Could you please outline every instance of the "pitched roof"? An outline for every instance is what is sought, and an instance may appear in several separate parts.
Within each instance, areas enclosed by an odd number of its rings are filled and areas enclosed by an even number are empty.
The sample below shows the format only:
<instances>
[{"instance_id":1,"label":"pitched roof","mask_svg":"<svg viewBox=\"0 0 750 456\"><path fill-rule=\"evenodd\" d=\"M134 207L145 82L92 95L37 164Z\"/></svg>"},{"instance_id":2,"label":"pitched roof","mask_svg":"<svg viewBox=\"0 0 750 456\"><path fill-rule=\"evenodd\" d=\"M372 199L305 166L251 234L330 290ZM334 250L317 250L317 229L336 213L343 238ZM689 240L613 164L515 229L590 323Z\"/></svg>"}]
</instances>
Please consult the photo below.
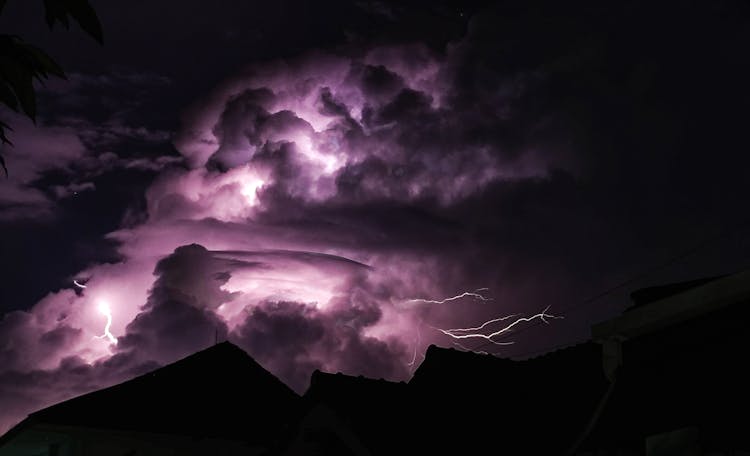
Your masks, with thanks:
<instances>
[{"instance_id":1,"label":"pitched roof","mask_svg":"<svg viewBox=\"0 0 750 456\"><path fill-rule=\"evenodd\" d=\"M462 454L481 451L499 443L507 454L559 454L566 449L580 432L607 386L601 364L601 348L596 344L588 342L555 351L540 357L517 361L433 346L428 347L425 359L408 384L416 402L415 435L433 435L429 450L442 453L457 452Z\"/></svg>"},{"instance_id":2,"label":"pitched roof","mask_svg":"<svg viewBox=\"0 0 750 456\"><path fill-rule=\"evenodd\" d=\"M65 401L33 413L16 428L36 423L93 428L234 439L253 442L267 439L289 417L299 398L294 392L262 367L240 348L228 342L223 342L156 370L128 381Z\"/></svg>"},{"instance_id":3,"label":"pitched roof","mask_svg":"<svg viewBox=\"0 0 750 456\"><path fill-rule=\"evenodd\" d=\"M392 454L398 451L405 439L409 437L404 431L407 423L405 419L411 411L408 394L408 385L403 382L392 382L381 379L326 373L317 370L312 374L310 387L303 397L306 408L313 413L318 406L324 406L333 411L341 422L346 425L362 444L374 454Z\"/></svg>"},{"instance_id":4,"label":"pitched roof","mask_svg":"<svg viewBox=\"0 0 750 456\"><path fill-rule=\"evenodd\" d=\"M393 382L382 379L374 379L361 376L351 376L340 373L335 374L325 373L317 370L312 373L310 387L304 395L304 399L308 404L315 403L324 403L334 409L343 417L351 421L362 419L366 420L383 415L391 415L402 406L407 399L408 391L407 384L403 382Z\"/></svg>"},{"instance_id":5,"label":"pitched roof","mask_svg":"<svg viewBox=\"0 0 750 456\"><path fill-rule=\"evenodd\" d=\"M334 374L315 370L312 375L309 390L305 393L305 397L312 398L323 398L328 399L339 398L353 394L357 394L365 390L371 393L379 395L402 395L406 393L406 383L402 382L393 382L382 379L375 379L362 376L352 376L339 373Z\"/></svg>"},{"instance_id":6,"label":"pitched roof","mask_svg":"<svg viewBox=\"0 0 750 456\"><path fill-rule=\"evenodd\" d=\"M665 286L642 290L638 296L647 296L650 300L643 298L642 305L637 305L617 317L593 325L591 330L593 339L599 341L615 338L623 340L642 336L671 326L673 327L701 316L714 313L725 307L744 302L750 298L750 269L733 274L714 278L703 279Z\"/></svg>"}]
</instances>

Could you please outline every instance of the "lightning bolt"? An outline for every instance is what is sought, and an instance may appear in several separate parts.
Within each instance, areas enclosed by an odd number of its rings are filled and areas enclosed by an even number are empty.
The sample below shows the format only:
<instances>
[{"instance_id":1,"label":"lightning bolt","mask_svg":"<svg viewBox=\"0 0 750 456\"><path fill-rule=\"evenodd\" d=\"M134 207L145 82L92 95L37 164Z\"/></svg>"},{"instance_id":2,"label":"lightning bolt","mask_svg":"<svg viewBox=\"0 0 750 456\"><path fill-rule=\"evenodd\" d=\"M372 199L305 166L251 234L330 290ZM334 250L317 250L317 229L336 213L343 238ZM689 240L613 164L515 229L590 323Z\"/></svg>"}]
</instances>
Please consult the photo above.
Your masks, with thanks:
<instances>
[{"instance_id":1,"label":"lightning bolt","mask_svg":"<svg viewBox=\"0 0 750 456\"><path fill-rule=\"evenodd\" d=\"M456 340L471 339L482 339L494 345L510 345L515 342L499 342L494 340L494 338L505 334L509 332L516 326L522 323L532 321L538 319L548 325L548 319L561 319L564 317L548 314L549 305L543 311L534 315L527 317L519 317L510 323L496 331L486 334L482 330L494 323L507 320L511 318L517 317L517 314L491 319L476 327L464 328L444 329L433 327L432 328ZM453 342L463 348L468 349L457 342Z\"/></svg>"},{"instance_id":2,"label":"lightning bolt","mask_svg":"<svg viewBox=\"0 0 750 456\"><path fill-rule=\"evenodd\" d=\"M113 336L110 330L112 323L112 315L108 303L101 301L98 307L99 312L103 314L107 318L107 322L104 329L104 334L94 337L101 339L106 337L112 344L117 344L117 338Z\"/></svg>"},{"instance_id":3,"label":"lightning bolt","mask_svg":"<svg viewBox=\"0 0 750 456\"><path fill-rule=\"evenodd\" d=\"M564 317L548 314L549 305L542 311L529 317L524 317L519 314L512 314L490 319L477 326L461 328L444 329L428 325L431 328L453 339L452 343L463 350L483 354L489 354L485 351L478 351L477 349L489 344L501 346L513 345L514 341L498 341L494 339L510 332L519 324L539 320L548 325L550 319L560 319ZM408 299L403 303L443 304L465 298L472 298L482 301L489 301L493 300L481 293L489 288L480 288L473 291L467 291L454 296L439 300L419 298ZM487 342L474 350L459 342L468 339L482 339ZM407 365L412 368L416 363L420 338L419 325L412 359ZM494 331L487 333L487 328L497 323L506 321L512 319L510 323Z\"/></svg>"},{"instance_id":4,"label":"lightning bolt","mask_svg":"<svg viewBox=\"0 0 750 456\"><path fill-rule=\"evenodd\" d=\"M509 315L489 320L477 327L462 328L458 328L447 330L453 332L459 332L480 331L490 325L499 321L504 321L509 319L515 317L519 316L521 314L511 314Z\"/></svg>"},{"instance_id":5,"label":"lightning bolt","mask_svg":"<svg viewBox=\"0 0 750 456\"><path fill-rule=\"evenodd\" d=\"M482 350L473 350L469 348L464 345L454 341L453 344L454 345L465 351L472 352L479 354L486 355L491 354L487 352Z\"/></svg>"},{"instance_id":6,"label":"lightning bolt","mask_svg":"<svg viewBox=\"0 0 750 456\"><path fill-rule=\"evenodd\" d=\"M88 288L86 286L86 285L80 283L76 280L74 279L73 281L74 285L82 289Z\"/></svg>"},{"instance_id":7,"label":"lightning bolt","mask_svg":"<svg viewBox=\"0 0 750 456\"><path fill-rule=\"evenodd\" d=\"M421 341L421 335L420 326L417 326L417 334L414 346L413 355L412 360L406 365L409 366L412 370L415 366L418 354L419 345ZM423 358L424 360L424 354L423 356L422 354Z\"/></svg>"},{"instance_id":8,"label":"lightning bolt","mask_svg":"<svg viewBox=\"0 0 750 456\"><path fill-rule=\"evenodd\" d=\"M411 303L436 304L444 304L449 302L458 300L464 298L470 297L482 301L490 301L493 299L487 297L480 293L480 292L489 290L487 288L480 288L470 292L464 292L460 294L440 300L435 300L419 298L409 299L404 302Z\"/></svg>"}]
</instances>

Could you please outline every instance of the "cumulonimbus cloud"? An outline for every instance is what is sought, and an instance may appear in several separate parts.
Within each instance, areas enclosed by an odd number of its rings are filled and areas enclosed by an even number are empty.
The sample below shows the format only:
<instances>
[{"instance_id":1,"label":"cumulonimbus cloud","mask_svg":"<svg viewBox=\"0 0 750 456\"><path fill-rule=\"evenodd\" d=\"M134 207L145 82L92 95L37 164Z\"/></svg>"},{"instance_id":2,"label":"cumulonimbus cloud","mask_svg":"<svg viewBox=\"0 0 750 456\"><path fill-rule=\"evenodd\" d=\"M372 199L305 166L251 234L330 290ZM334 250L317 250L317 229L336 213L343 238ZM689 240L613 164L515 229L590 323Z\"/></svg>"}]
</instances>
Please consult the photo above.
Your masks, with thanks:
<instances>
[{"instance_id":1,"label":"cumulonimbus cloud","mask_svg":"<svg viewBox=\"0 0 750 456\"><path fill-rule=\"evenodd\" d=\"M459 259L442 245L462 246L453 217L441 218L417 207L452 213L478 198L494 183L544 177L555 158L532 157L508 146L494 131L493 123L506 109L480 115L462 101L454 82L456 52L440 55L419 45L376 48L352 55L318 52L290 60L257 65L222 85L191 109L175 142L188 167L174 160L160 164L164 168L146 193L146 215L110 235L119 245L121 263L94 265L81 273L87 287L54 292L30 310L6 315L2 323L0 379L29 378L29 386L0 424L5 426L39 406L124 379L148 367L164 364L228 337L295 389L303 392L314 368L402 380L408 377L415 355L440 335L427 329L418 341L413 338L424 319L444 320L456 314L451 310L401 305L410 298L448 296L462 287L485 287L486 271L469 280L461 265L477 246L466 246ZM118 343L102 339L104 317L95 310L104 301L111 310L111 329ZM494 311L478 303L460 303L464 318ZM55 392L43 395L35 393L43 384Z\"/></svg>"}]
</instances>

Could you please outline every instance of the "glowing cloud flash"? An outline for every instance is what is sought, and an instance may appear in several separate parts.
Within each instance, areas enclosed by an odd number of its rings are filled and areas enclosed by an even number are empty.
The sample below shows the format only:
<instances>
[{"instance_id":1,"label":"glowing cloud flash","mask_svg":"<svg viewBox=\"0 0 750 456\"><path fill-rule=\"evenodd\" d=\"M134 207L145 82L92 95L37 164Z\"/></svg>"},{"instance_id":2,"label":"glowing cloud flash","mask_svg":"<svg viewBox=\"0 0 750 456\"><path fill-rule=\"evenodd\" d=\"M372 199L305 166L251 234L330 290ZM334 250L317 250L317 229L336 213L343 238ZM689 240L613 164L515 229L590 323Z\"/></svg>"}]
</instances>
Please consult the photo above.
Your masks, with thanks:
<instances>
[{"instance_id":1,"label":"glowing cloud flash","mask_svg":"<svg viewBox=\"0 0 750 456\"><path fill-rule=\"evenodd\" d=\"M256 204L257 200L257 191L264 185L264 181L262 179L254 177L248 177L245 181L241 182L240 187L241 187L240 192L247 200L248 204L252 206Z\"/></svg>"}]
</instances>

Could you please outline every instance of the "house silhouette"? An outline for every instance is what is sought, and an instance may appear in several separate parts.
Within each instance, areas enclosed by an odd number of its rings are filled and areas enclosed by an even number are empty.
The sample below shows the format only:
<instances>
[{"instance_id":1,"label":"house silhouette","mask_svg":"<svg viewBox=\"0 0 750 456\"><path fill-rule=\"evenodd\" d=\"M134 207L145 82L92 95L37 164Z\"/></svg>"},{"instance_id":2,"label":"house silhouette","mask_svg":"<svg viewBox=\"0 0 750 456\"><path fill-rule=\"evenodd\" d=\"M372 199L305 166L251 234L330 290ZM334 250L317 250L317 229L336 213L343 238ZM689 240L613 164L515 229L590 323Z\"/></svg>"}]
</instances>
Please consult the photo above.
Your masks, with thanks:
<instances>
[{"instance_id":1,"label":"house silhouette","mask_svg":"<svg viewBox=\"0 0 750 456\"><path fill-rule=\"evenodd\" d=\"M750 406L750 372L745 365L747 357L747 323L750 316L750 270L739 273L643 289L631 294L635 304L620 316L592 327L592 338L602 345L604 366L608 376L617 380L611 396L588 440L581 446L592 454L598 451L624 449L634 452L646 448L649 454L699 454L710 452L717 454L750 454L750 440L747 435L747 412Z\"/></svg>"},{"instance_id":2,"label":"house silhouette","mask_svg":"<svg viewBox=\"0 0 750 456\"><path fill-rule=\"evenodd\" d=\"M223 342L154 371L117 385L74 398L33 413L0 438L0 455L33 454L77 455L82 454L188 454L252 454L273 446L282 431L295 416L299 396L263 368L241 349L230 343Z\"/></svg>"}]
</instances>

